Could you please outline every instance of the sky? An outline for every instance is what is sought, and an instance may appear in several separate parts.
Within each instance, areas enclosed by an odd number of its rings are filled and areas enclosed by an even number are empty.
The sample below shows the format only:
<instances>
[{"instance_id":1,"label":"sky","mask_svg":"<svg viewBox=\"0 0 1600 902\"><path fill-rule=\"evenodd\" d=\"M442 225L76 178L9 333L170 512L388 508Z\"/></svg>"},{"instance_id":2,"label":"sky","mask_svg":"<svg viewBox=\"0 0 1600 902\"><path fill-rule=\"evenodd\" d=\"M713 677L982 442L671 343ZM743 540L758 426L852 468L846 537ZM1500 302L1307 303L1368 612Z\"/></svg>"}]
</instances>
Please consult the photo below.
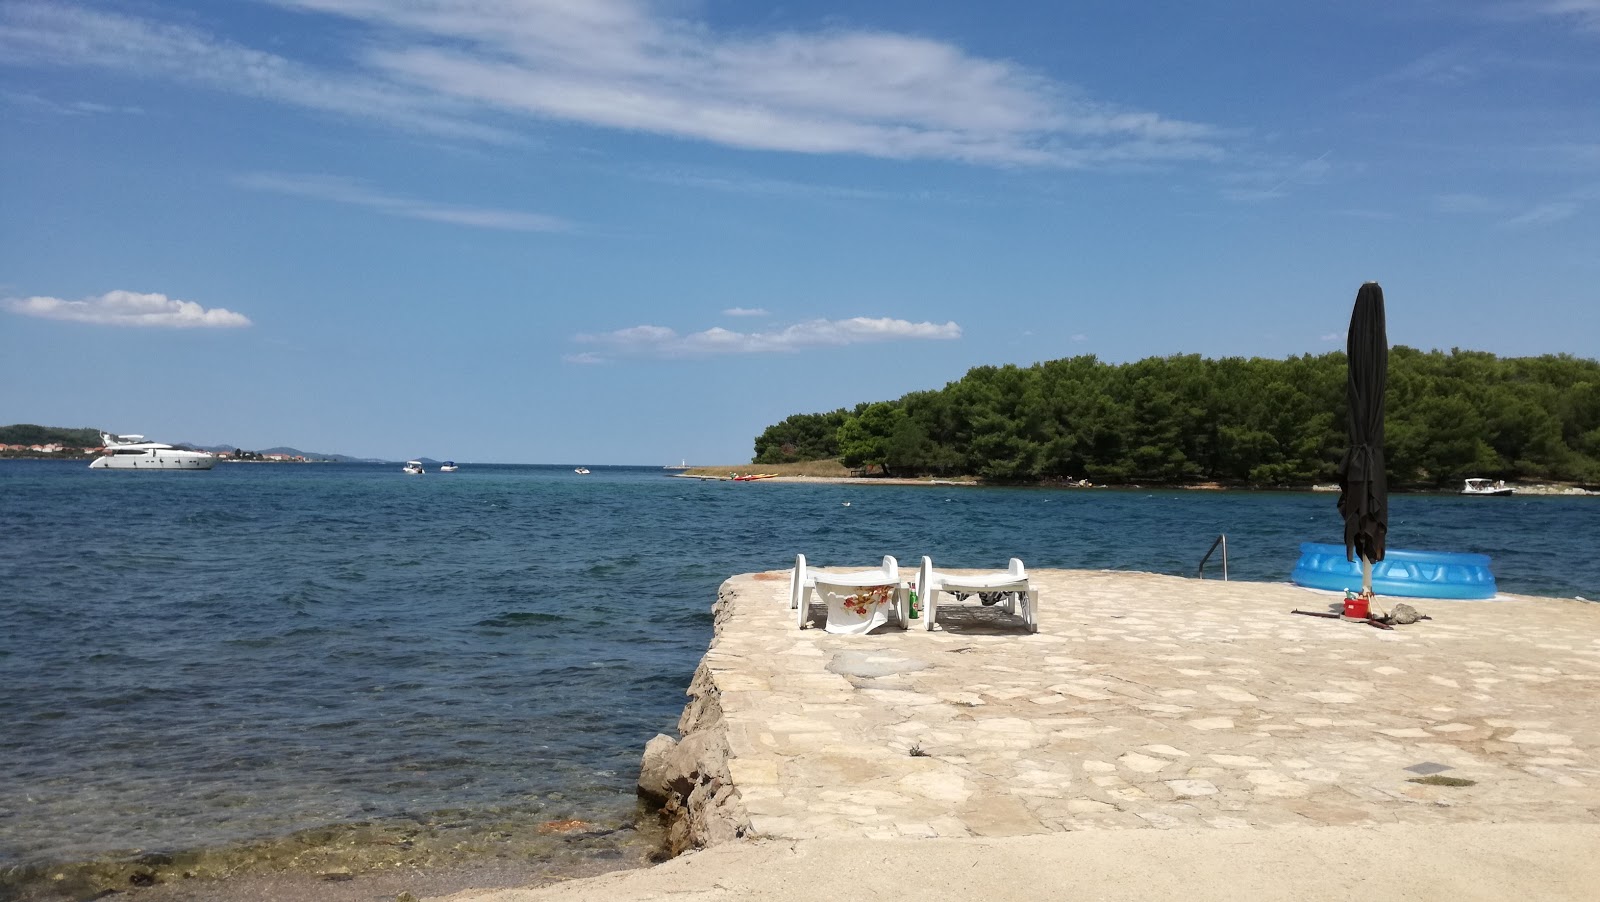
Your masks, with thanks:
<instances>
[{"instance_id":1,"label":"sky","mask_svg":"<svg viewBox=\"0 0 1600 902\"><path fill-rule=\"evenodd\" d=\"M1315 5L1238 0L1130 3L794 0L0 0L0 421L142 433L156 440L468 462L606 464L747 463L756 434L784 418L944 387L974 367L1092 355L1112 364L1177 353L1274 358L1341 350L1357 288L1372 278L1385 287L1390 343L1501 354L1600 356L1600 0L1360 0Z\"/></svg>"}]
</instances>

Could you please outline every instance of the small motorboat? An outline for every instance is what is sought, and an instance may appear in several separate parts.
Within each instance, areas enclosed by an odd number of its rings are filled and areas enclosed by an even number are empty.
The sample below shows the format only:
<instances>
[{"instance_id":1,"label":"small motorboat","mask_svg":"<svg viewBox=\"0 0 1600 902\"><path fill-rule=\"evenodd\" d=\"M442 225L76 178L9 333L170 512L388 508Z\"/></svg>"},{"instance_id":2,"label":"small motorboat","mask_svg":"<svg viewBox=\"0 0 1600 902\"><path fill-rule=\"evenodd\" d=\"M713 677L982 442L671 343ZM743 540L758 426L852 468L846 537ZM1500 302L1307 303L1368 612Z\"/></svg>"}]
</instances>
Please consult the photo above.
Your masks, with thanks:
<instances>
[{"instance_id":1,"label":"small motorboat","mask_svg":"<svg viewBox=\"0 0 1600 902\"><path fill-rule=\"evenodd\" d=\"M591 473L591 472L588 468L580 466L580 467L575 468L574 473L581 475L587 475Z\"/></svg>"},{"instance_id":2,"label":"small motorboat","mask_svg":"<svg viewBox=\"0 0 1600 902\"><path fill-rule=\"evenodd\" d=\"M440 472L454 472L459 469L455 462L447 460L438 468Z\"/></svg>"},{"instance_id":3,"label":"small motorboat","mask_svg":"<svg viewBox=\"0 0 1600 902\"><path fill-rule=\"evenodd\" d=\"M1503 480L1492 481L1487 478L1466 478L1459 494L1468 495L1495 496L1506 496L1513 495L1516 489L1506 485Z\"/></svg>"},{"instance_id":4,"label":"small motorboat","mask_svg":"<svg viewBox=\"0 0 1600 902\"><path fill-rule=\"evenodd\" d=\"M406 461L402 469L405 474L412 475L423 475L425 471L422 464L419 460L411 460Z\"/></svg>"}]
</instances>

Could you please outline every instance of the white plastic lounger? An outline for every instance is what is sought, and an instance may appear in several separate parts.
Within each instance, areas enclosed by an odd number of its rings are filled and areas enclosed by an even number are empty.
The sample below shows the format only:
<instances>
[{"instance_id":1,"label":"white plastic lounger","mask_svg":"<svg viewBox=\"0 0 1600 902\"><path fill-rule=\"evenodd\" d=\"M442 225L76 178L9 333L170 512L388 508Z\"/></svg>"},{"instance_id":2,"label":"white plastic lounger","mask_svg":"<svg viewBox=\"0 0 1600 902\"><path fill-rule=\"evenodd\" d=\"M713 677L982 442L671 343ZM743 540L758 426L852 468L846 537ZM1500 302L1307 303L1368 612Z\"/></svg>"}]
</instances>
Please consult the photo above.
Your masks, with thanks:
<instances>
[{"instance_id":1,"label":"white plastic lounger","mask_svg":"<svg viewBox=\"0 0 1600 902\"><path fill-rule=\"evenodd\" d=\"M797 627L803 630L807 626L811 596L815 592L828 604L829 612L825 629L830 633L860 635L888 622L888 608L893 606L903 630L909 628L909 597L900 575L897 560L892 556L884 556L878 569L843 572L820 572L810 569L803 554L797 554L790 584L791 609L795 610Z\"/></svg>"},{"instance_id":2,"label":"white plastic lounger","mask_svg":"<svg viewBox=\"0 0 1600 902\"><path fill-rule=\"evenodd\" d=\"M1008 571L974 575L957 575L935 571L930 557L925 556L921 559L916 586L922 610L922 618L925 629L931 631L937 619L938 597L941 592L973 595L1005 593L1004 608L1008 614L1016 614L1017 599L1021 599L1024 620L1030 633L1036 633L1038 629L1037 619L1038 591L1032 589L1022 561L1017 558L1010 559Z\"/></svg>"}]
</instances>

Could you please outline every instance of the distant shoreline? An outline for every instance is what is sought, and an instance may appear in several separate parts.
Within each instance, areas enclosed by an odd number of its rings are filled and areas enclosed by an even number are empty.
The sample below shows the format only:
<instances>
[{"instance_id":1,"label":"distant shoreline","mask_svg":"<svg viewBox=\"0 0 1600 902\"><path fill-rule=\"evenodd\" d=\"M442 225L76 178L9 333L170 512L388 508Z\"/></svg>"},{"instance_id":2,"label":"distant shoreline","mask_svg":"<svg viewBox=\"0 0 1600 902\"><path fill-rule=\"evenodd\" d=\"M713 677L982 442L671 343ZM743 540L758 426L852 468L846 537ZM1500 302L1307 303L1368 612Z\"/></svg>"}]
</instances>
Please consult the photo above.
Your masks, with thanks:
<instances>
[{"instance_id":1,"label":"distant shoreline","mask_svg":"<svg viewBox=\"0 0 1600 902\"><path fill-rule=\"evenodd\" d=\"M974 477L947 479L892 477L773 475L748 482L824 485L828 484L865 486L878 485L943 487L1038 488L1085 490L1099 489L1240 492L1306 492L1337 493L1340 487L1330 484L1315 484L1301 487L1226 485L1214 482L1164 485L1129 484L1121 485L1086 484L1067 482L1049 482L1006 484L985 482ZM1513 484L1516 495L1561 496L1600 496L1600 492L1560 484L1536 483L1532 484ZM669 477L715 481L739 481L730 476L705 473L669 473ZM1453 490L1393 490L1394 495L1419 494L1434 495L1459 493Z\"/></svg>"}]
</instances>

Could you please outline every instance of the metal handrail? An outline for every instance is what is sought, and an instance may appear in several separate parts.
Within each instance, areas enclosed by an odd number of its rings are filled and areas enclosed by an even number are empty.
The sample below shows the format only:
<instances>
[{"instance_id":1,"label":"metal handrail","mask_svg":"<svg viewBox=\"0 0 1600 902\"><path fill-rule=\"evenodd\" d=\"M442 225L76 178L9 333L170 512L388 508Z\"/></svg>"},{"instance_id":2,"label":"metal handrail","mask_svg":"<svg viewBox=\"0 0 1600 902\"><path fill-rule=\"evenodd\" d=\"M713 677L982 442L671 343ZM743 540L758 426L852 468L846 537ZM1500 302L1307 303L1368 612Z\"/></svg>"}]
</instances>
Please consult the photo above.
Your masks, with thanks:
<instances>
[{"instance_id":1,"label":"metal handrail","mask_svg":"<svg viewBox=\"0 0 1600 902\"><path fill-rule=\"evenodd\" d=\"M1198 578L1204 579L1204 566L1215 550L1220 546L1222 550L1222 560L1223 580L1228 581L1227 541L1225 534L1219 534L1200 562L1198 570Z\"/></svg>"}]
</instances>

